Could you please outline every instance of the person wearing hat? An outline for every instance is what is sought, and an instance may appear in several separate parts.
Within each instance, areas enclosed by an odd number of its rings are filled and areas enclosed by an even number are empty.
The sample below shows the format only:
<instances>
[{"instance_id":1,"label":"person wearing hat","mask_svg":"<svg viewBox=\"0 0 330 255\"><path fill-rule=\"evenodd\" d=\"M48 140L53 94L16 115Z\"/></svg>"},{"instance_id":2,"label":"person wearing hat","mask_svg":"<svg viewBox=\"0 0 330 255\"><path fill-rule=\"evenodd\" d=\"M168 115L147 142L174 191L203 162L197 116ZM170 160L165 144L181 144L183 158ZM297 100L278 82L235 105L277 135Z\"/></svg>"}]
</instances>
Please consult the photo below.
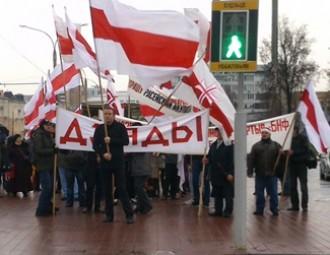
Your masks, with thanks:
<instances>
[{"instance_id":1,"label":"person wearing hat","mask_svg":"<svg viewBox=\"0 0 330 255\"><path fill-rule=\"evenodd\" d=\"M253 145L250 153L248 157L248 176L252 177L254 171L256 175L255 177L256 199L256 210L253 214L262 216L264 214L265 200L265 189L270 197L270 210L274 216L278 216L278 203L277 182L277 178L275 174L274 168L277 157L280 152L281 146L276 142L271 139L271 130L267 127L263 127L261 130L261 140Z\"/></svg>"},{"instance_id":2,"label":"person wearing hat","mask_svg":"<svg viewBox=\"0 0 330 255\"><path fill-rule=\"evenodd\" d=\"M55 149L55 145L53 135L54 128L54 124L44 119L39 123L39 127L34 133L32 139L34 154L34 160L39 174L40 182L42 190L40 195L38 204L36 212L36 216L39 217L48 216L52 214L52 205L51 201L52 197L52 173L54 161Z\"/></svg>"}]
</instances>

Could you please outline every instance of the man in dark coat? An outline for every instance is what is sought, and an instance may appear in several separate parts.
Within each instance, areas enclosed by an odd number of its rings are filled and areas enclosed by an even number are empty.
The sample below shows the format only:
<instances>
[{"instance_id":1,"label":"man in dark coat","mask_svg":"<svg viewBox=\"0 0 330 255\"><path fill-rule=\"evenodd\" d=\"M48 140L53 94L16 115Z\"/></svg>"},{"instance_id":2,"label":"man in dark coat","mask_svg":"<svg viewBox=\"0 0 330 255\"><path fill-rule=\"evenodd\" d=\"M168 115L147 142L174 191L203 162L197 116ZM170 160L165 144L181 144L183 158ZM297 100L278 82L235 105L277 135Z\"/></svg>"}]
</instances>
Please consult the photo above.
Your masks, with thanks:
<instances>
[{"instance_id":1,"label":"man in dark coat","mask_svg":"<svg viewBox=\"0 0 330 255\"><path fill-rule=\"evenodd\" d=\"M301 207L306 212L308 208L308 196L307 177L307 173L306 160L308 157L309 150L308 149L308 141L306 137L299 133L299 128L295 127L294 129L290 153L290 157L289 164L290 173L291 201L292 207L287 210L294 211L299 211L299 198L297 188L297 179L299 179L302 196Z\"/></svg>"},{"instance_id":2,"label":"man in dark coat","mask_svg":"<svg viewBox=\"0 0 330 255\"><path fill-rule=\"evenodd\" d=\"M230 217L232 213L233 209L233 198L234 194L233 187L234 163L233 150L233 145L224 143L222 135L219 129L216 129L217 140L212 144L209 151L206 159L204 159L204 162L209 164L210 178L213 188L212 192L215 199L215 212L211 213L210 212L210 216L219 216ZM225 199L225 206L224 208L223 201Z\"/></svg>"},{"instance_id":3,"label":"man in dark coat","mask_svg":"<svg viewBox=\"0 0 330 255\"><path fill-rule=\"evenodd\" d=\"M124 153L123 146L128 145L129 141L127 131L124 125L116 121L115 120L115 115L114 110L105 105L104 114L104 120L107 130L107 137L105 134L105 129L104 124L97 127L94 134L94 140L93 147L101 162L101 167L103 176L106 207L106 218L105 222L113 222L114 213L113 210L113 198L112 175L115 177L115 185L117 190L125 212L127 224L131 224L134 223L133 212L132 206L130 203L126 187L126 181L124 163ZM107 145L109 146L109 150L107 149Z\"/></svg>"},{"instance_id":4,"label":"man in dark coat","mask_svg":"<svg viewBox=\"0 0 330 255\"><path fill-rule=\"evenodd\" d=\"M51 133L52 131L52 124L46 120L40 122L40 126L34 133L32 139L35 158L34 158L37 169L39 173L40 182L42 190L39 199L38 208L37 206L36 215L38 217L43 216L47 216L51 215L52 211L52 205L51 201L52 197L52 173L54 162L55 149L55 145L54 140Z\"/></svg>"},{"instance_id":5,"label":"man in dark coat","mask_svg":"<svg viewBox=\"0 0 330 255\"><path fill-rule=\"evenodd\" d=\"M264 211L265 203L265 188L270 198L270 209L274 216L278 216L278 203L277 182L277 178L275 174L274 168L276 160L280 151L281 147L277 142L271 140L271 134L270 129L265 127L261 131L261 141L255 143L252 147L251 152L248 158L248 176L252 177L254 170L256 174L255 181L256 183L255 187L256 191L256 210L253 214L262 216Z\"/></svg>"}]
</instances>

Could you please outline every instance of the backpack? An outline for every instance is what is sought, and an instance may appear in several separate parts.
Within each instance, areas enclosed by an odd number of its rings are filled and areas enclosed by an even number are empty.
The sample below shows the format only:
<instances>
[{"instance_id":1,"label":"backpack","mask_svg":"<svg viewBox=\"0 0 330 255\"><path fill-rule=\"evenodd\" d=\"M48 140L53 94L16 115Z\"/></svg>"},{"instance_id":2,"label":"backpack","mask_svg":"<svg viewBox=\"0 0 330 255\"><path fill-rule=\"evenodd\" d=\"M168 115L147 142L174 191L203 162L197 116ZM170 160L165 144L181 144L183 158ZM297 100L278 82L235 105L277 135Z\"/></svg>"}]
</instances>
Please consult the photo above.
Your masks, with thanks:
<instances>
[{"instance_id":1,"label":"backpack","mask_svg":"<svg viewBox=\"0 0 330 255\"><path fill-rule=\"evenodd\" d=\"M317 152L311 143L308 143L308 153L305 162L306 167L309 169L315 169L317 167L318 159L318 154Z\"/></svg>"}]
</instances>

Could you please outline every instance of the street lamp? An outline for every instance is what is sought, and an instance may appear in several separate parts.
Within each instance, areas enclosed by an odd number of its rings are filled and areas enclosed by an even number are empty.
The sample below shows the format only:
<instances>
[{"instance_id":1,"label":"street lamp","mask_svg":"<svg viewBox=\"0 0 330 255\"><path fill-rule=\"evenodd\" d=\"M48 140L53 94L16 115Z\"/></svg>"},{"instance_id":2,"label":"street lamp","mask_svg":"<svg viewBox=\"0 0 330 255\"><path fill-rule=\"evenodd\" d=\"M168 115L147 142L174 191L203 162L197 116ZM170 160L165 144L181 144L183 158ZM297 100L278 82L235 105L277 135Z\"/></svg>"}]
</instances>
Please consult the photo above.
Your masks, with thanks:
<instances>
[{"instance_id":1,"label":"street lamp","mask_svg":"<svg viewBox=\"0 0 330 255\"><path fill-rule=\"evenodd\" d=\"M56 44L52 37L46 32L40 29L20 24L22 25L18 25L22 28L24 28L28 29L42 33L48 37L51 41L53 48L53 58L52 56L53 62L53 67L55 68L57 64L57 57L56 48L55 44Z\"/></svg>"}]
</instances>

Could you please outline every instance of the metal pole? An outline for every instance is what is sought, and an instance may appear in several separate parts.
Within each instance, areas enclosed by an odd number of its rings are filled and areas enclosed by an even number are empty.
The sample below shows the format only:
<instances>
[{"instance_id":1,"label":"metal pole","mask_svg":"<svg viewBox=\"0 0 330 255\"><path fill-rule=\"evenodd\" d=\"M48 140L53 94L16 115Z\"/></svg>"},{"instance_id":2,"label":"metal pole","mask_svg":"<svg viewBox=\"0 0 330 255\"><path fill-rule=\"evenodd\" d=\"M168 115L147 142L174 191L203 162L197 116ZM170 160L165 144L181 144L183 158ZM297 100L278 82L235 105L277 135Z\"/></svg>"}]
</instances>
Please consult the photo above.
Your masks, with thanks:
<instances>
[{"instance_id":1,"label":"metal pole","mask_svg":"<svg viewBox=\"0 0 330 255\"><path fill-rule=\"evenodd\" d=\"M55 42L51 36L46 32L40 29L32 27L25 25L18 25L22 28L24 28L28 29L42 33L47 36L50 40L52 44L53 48L52 58L53 62L53 67L55 68L57 64L57 59L56 46Z\"/></svg>"},{"instance_id":2,"label":"metal pole","mask_svg":"<svg viewBox=\"0 0 330 255\"><path fill-rule=\"evenodd\" d=\"M247 185L246 181L247 177L246 166L246 114L244 110L244 86L243 73L238 73L238 96L237 101L238 103L237 112L235 116L235 138L234 155L235 175L234 190L235 188L234 211L234 241L236 248L241 249L246 249L247 242L246 238L247 234Z\"/></svg>"}]
</instances>

